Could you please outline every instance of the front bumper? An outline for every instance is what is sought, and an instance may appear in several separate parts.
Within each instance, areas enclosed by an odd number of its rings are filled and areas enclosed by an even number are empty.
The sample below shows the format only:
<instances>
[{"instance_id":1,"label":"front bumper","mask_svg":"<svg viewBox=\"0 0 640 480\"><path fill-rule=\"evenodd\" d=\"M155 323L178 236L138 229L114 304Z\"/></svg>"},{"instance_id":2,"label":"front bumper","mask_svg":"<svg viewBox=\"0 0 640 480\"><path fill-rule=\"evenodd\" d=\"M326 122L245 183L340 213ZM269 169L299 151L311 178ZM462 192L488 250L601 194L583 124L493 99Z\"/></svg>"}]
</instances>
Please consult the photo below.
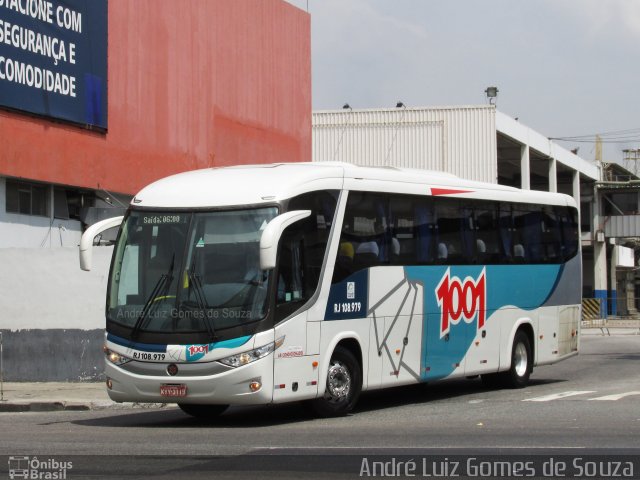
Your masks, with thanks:
<instances>
[{"instance_id":1,"label":"front bumper","mask_svg":"<svg viewBox=\"0 0 640 480\"><path fill-rule=\"evenodd\" d=\"M212 375L191 376L147 375L141 375L130 372L107 361L105 371L107 378L111 380L111 388L107 390L109 397L117 402L181 403L190 404L222 404L251 405L271 403L273 399L273 353L263 358L243 366ZM187 397L166 397L160 395L160 386L164 384L184 384L187 388ZM252 392L249 387L250 382L259 381L263 386L258 391Z\"/></svg>"}]
</instances>

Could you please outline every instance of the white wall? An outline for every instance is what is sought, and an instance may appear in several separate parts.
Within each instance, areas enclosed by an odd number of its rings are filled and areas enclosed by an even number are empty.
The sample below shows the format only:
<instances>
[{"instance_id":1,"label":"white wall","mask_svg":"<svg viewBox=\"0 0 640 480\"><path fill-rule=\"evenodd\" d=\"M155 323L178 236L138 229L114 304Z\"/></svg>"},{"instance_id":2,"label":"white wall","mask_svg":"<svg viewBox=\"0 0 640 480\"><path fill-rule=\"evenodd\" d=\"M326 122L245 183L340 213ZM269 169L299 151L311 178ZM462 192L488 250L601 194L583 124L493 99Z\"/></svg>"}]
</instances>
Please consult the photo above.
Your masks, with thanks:
<instances>
[{"instance_id":1,"label":"white wall","mask_svg":"<svg viewBox=\"0 0 640 480\"><path fill-rule=\"evenodd\" d=\"M86 330L104 328L105 322L105 303L108 273L113 247L95 247L93 254L93 270L89 272L81 271L79 267L79 256L77 247L25 249L10 248L0 249L0 329L18 330L27 329L77 329Z\"/></svg>"},{"instance_id":2,"label":"white wall","mask_svg":"<svg viewBox=\"0 0 640 480\"><path fill-rule=\"evenodd\" d=\"M55 219L52 223L50 218L37 216L6 213L6 179L0 177L0 248L34 248L70 247L78 245L81 237L81 225L79 221L73 220L65 220Z\"/></svg>"},{"instance_id":3,"label":"white wall","mask_svg":"<svg viewBox=\"0 0 640 480\"><path fill-rule=\"evenodd\" d=\"M313 111L312 148L313 161L344 161L358 165L377 166L391 166L445 171L467 179L497 183L497 145L495 121L495 107L487 105L479 106L347 110Z\"/></svg>"}]
</instances>

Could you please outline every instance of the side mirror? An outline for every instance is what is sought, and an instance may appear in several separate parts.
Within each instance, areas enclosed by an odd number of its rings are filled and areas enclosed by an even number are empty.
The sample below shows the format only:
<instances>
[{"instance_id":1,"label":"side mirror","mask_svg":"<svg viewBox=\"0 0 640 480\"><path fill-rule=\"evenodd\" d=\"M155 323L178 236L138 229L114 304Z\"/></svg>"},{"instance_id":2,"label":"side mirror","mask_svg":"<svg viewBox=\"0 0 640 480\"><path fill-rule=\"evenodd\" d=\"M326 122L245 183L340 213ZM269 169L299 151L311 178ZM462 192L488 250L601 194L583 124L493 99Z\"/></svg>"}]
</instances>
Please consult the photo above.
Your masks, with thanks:
<instances>
[{"instance_id":1,"label":"side mirror","mask_svg":"<svg viewBox=\"0 0 640 480\"><path fill-rule=\"evenodd\" d=\"M269 270L275 268L276 264L278 243L283 232L288 226L311 215L311 210L299 210L284 213L276 217L269 222L263 232L260 241L260 268L263 270Z\"/></svg>"},{"instance_id":2,"label":"side mirror","mask_svg":"<svg viewBox=\"0 0 640 480\"><path fill-rule=\"evenodd\" d=\"M100 221L88 227L81 237L79 248L80 268L85 271L90 271L92 266L92 250L94 238L102 232L109 229L120 225L124 217L123 216L119 216Z\"/></svg>"}]
</instances>

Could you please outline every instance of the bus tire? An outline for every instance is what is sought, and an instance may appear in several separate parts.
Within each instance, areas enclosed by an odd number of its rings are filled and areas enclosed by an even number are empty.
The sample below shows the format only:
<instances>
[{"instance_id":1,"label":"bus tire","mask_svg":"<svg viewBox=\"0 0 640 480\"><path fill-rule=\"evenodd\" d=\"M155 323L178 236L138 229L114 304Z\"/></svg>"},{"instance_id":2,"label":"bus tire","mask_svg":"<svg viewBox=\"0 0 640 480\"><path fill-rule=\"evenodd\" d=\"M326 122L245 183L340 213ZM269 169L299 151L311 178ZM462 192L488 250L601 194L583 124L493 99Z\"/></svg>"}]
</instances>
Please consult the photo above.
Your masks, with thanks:
<instances>
[{"instance_id":1,"label":"bus tire","mask_svg":"<svg viewBox=\"0 0 640 480\"><path fill-rule=\"evenodd\" d=\"M207 420L211 420L216 418L226 411L229 405L214 405L192 404L186 404L178 403L179 408L185 413L189 415L200 419Z\"/></svg>"},{"instance_id":2,"label":"bus tire","mask_svg":"<svg viewBox=\"0 0 640 480\"><path fill-rule=\"evenodd\" d=\"M317 416L324 417L334 417L348 414L354 407L359 397L362 387L362 378L361 369L359 363L352 353L348 349L338 346L334 351L329 364L325 389L323 396L311 401L310 406L312 410Z\"/></svg>"},{"instance_id":3,"label":"bus tire","mask_svg":"<svg viewBox=\"0 0 640 480\"><path fill-rule=\"evenodd\" d=\"M530 375L532 371L533 359L529 338L525 332L520 330L515 335L512 347L511 360L511 365L509 370L503 373L503 383L506 387L513 388L523 388L528 384Z\"/></svg>"}]
</instances>

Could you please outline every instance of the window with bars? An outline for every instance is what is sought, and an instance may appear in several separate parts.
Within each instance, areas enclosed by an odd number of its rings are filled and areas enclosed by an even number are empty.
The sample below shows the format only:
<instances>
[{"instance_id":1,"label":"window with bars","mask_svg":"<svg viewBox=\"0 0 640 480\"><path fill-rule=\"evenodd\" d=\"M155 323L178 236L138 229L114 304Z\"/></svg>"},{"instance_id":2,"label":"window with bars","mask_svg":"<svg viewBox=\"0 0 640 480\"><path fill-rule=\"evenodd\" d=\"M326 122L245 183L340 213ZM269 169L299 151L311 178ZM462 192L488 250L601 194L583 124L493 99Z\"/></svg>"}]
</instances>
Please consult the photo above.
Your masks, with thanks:
<instances>
[{"instance_id":1,"label":"window with bars","mask_svg":"<svg viewBox=\"0 0 640 480\"><path fill-rule=\"evenodd\" d=\"M26 215L43 216L48 217L50 204L50 187L46 185L6 179L6 212Z\"/></svg>"}]
</instances>

